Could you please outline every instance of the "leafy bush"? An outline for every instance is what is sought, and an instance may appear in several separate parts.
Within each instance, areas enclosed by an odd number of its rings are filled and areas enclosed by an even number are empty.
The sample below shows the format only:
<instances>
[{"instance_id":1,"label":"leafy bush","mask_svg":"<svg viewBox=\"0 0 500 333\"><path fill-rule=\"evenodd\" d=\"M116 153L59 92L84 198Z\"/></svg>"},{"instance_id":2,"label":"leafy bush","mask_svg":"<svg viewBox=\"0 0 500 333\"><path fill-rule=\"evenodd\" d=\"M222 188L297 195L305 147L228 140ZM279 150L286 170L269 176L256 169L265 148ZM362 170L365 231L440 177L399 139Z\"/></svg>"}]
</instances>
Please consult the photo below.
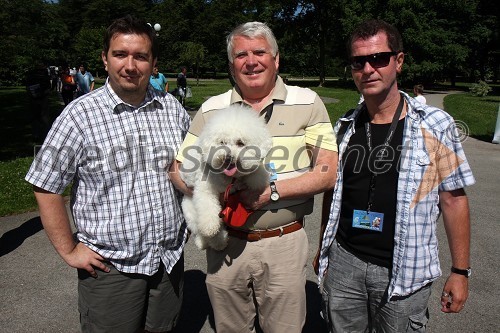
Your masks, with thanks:
<instances>
[{"instance_id":1,"label":"leafy bush","mask_svg":"<svg viewBox=\"0 0 500 333\"><path fill-rule=\"evenodd\" d=\"M478 83L474 83L470 88L470 93L471 91L472 95L482 97L486 96L492 89L485 81L480 80Z\"/></svg>"}]
</instances>

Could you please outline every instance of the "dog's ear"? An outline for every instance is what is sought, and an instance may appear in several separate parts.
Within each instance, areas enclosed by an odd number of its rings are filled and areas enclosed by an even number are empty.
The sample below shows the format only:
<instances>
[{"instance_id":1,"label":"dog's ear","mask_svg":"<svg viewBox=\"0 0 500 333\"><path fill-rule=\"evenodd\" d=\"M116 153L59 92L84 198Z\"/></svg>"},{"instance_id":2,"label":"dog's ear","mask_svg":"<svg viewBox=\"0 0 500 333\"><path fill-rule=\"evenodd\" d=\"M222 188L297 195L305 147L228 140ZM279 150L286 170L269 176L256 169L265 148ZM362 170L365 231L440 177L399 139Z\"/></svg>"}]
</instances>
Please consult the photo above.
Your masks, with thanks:
<instances>
[{"instance_id":1,"label":"dog's ear","mask_svg":"<svg viewBox=\"0 0 500 333\"><path fill-rule=\"evenodd\" d=\"M272 148L273 144L272 137L266 137L262 142L261 146L260 144L261 154L261 158L265 158L269 152Z\"/></svg>"},{"instance_id":2,"label":"dog's ear","mask_svg":"<svg viewBox=\"0 0 500 333\"><path fill-rule=\"evenodd\" d=\"M198 139L197 144L200 147L203 154L208 154L212 148L213 147L217 144L216 141L215 137L211 136L207 133L202 133Z\"/></svg>"}]
</instances>

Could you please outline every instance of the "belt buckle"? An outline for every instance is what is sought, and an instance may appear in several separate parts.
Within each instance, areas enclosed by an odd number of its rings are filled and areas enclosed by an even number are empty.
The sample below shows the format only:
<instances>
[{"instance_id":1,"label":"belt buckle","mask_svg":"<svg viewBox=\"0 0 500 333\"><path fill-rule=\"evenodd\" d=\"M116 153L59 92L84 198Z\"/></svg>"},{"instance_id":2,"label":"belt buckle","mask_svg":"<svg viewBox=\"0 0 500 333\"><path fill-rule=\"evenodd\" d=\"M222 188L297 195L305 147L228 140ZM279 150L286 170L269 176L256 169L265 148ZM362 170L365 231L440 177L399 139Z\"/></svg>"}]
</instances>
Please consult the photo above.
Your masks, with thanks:
<instances>
[{"instance_id":1,"label":"belt buckle","mask_svg":"<svg viewBox=\"0 0 500 333\"><path fill-rule=\"evenodd\" d=\"M279 227L280 232L279 237L282 237L284 234L284 230L282 226Z\"/></svg>"}]
</instances>

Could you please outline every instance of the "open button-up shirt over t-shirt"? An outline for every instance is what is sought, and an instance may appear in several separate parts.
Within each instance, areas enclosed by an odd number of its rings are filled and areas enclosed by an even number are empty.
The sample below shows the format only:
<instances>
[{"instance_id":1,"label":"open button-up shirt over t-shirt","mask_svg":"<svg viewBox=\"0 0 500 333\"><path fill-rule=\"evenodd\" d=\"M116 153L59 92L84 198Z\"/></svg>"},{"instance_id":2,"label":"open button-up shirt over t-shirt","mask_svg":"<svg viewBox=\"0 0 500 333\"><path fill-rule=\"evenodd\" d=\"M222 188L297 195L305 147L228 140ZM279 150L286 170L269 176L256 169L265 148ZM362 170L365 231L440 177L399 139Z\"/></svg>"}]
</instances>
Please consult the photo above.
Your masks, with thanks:
<instances>
[{"instance_id":1,"label":"open button-up shirt over t-shirt","mask_svg":"<svg viewBox=\"0 0 500 333\"><path fill-rule=\"evenodd\" d=\"M465 156L454 121L447 113L434 107L422 104L402 92L407 104L407 112L405 126L403 132L403 143L398 181L392 273L388 291L388 297L409 295L439 277L441 273L438 255L438 242L436 232L436 222L440 214L439 203L439 191L450 191L466 187L475 183L473 175ZM340 213L343 178L342 172L343 156L353 131L353 124L362 108L361 103L350 116L340 119L334 128L337 134L342 124L348 127L339 145L339 165L328 224L325 231L322 244L318 279L320 284L327 269L329 249L336 235Z\"/></svg>"}]
</instances>

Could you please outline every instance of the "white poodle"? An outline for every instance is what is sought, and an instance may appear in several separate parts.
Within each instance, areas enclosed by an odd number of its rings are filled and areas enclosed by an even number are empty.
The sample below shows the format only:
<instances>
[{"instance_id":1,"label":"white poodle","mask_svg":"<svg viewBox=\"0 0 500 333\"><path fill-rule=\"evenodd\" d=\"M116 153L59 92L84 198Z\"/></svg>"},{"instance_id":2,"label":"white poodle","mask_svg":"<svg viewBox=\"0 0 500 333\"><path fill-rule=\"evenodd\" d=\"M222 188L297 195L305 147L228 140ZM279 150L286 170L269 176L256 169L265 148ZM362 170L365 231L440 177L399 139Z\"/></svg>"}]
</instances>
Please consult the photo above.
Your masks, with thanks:
<instances>
[{"instance_id":1,"label":"white poodle","mask_svg":"<svg viewBox=\"0 0 500 333\"><path fill-rule=\"evenodd\" d=\"M223 222L219 216L221 209L220 196L235 177L235 187L239 189L245 188L262 190L269 185L269 174L262 162L272 146L272 138L263 119L259 117L257 112L250 108L242 106L231 106L226 109L218 111L216 115L209 119L195 144L185 152L185 158L181 167L181 177L188 186L193 187L193 197L184 196L182 206L185 218L189 228L195 238L195 243L199 249L204 249L209 246L217 250L223 250L227 245L227 232Z\"/></svg>"}]
</instances>

